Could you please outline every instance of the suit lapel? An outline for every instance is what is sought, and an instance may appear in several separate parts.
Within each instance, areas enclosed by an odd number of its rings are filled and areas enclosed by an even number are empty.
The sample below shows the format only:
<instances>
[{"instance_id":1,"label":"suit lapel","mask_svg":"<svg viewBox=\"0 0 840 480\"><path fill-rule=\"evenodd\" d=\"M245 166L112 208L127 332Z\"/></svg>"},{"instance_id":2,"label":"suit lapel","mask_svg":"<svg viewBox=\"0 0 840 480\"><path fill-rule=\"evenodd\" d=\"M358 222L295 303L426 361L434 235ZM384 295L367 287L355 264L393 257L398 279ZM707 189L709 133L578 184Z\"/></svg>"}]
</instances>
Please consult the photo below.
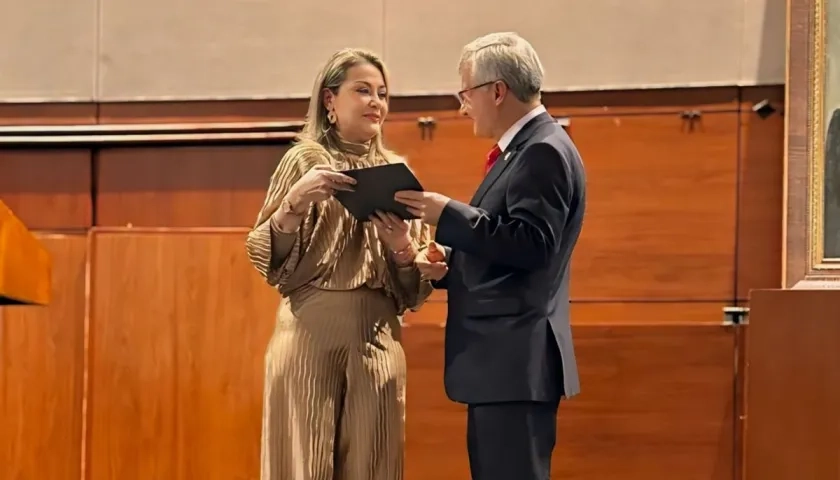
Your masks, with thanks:
<instances>
[{"instance_id":1,"label":"suit lapel","mask_svg":"<svg viewBox=\"0 0 840 480\"><path fill-rule=\"evenodd\" d=\"M488 191L499 178L505 170L515 159L520 149L523 145L532 135L538 127L546 123L553 122L553 118L547 113L542 113L527 123L516 135L506 150L500 156L483 180L472 198L470 202L470 206L478 206Z\"/></svg>"},{"instance_id":2,"label":"suit lapel","mask_svg":"<svg viewBox=\"0 0 840 480\"><path fill-rule=\"evenodd\" d=\"M489 189L498 179L510 163L510 160L515 156L515 152L509 147L507 152L502 153L491 169L487 174L479 186L476 192L470 201L470 205L477 206L481 201Z\"/></svg>"}]
</instances>

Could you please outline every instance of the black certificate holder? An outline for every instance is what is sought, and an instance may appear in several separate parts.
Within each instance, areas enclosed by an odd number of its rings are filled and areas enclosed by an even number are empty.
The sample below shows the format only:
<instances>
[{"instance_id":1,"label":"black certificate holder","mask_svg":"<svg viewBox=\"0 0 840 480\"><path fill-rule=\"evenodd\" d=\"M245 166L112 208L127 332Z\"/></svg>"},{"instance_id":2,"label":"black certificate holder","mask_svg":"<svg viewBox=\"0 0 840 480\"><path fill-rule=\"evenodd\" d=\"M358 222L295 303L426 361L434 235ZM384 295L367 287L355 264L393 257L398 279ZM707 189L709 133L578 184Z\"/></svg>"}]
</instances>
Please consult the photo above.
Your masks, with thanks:
<instances>
[{"instance_id":1,"label":"black certificate holder","mask_svg":"<svg viewBox=\"0 0 840 480\"><path fill-rule=\"evenodd\" d=\"M404 220L419 218L410 213L405 205L398 202L393 198L396 192L405 190L420 191L424 190L418 179L404 163L394 163L371 167L341 171L340 173L344 174L356 180L353 192L337 191L334 196L359 222L367 222L377 210L388 213L392 213Z\"/></svg>"}]
</instances>

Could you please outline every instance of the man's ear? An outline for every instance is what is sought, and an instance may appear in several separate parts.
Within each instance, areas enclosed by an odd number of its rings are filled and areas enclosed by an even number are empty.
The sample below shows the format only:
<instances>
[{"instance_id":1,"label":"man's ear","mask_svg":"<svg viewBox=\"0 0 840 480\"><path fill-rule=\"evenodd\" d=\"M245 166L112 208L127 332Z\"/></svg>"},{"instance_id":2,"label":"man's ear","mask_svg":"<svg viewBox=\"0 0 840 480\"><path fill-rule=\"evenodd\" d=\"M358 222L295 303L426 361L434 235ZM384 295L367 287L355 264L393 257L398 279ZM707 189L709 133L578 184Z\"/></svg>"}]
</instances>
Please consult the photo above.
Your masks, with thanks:
<instances>
[{"instance_id":1,"label":"man's ear","mask_svg":"<svg viewBox=\"0 0 840 480\"><path fill-rule=\"evenodd\" d=\"M494 99L496 105L500 105L506 96L510 92L507 86L503 81L498 81L493 85L494 91Z\"/></svg>"}]
</instances>

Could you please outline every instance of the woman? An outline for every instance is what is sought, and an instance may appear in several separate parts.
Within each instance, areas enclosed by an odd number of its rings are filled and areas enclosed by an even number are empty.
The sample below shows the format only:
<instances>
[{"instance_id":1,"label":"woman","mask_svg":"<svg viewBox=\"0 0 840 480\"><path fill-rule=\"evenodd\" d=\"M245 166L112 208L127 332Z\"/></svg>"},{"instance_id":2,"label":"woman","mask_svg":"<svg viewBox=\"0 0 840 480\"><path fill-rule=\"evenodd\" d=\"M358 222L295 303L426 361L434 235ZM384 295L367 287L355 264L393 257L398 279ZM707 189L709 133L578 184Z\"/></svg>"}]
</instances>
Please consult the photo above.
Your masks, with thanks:
<instances>
[{"instance_id":1,"label":"woman","mask_svg":"<svg viewBox=\"0 0 840 480\"><path fill-rule=\"evenodd\" d=\"M378 56L363 50L345 49L332 56L316 80L310 102L306 124L296 144L281 159L271 179L268 195L247 241L247 253L256 268L284 297L277 313L276 329L267 350L262 439L262 480L395 480L403 477L404 407L406 365L400 342L400 317L406 309L417 309L433 291L430 283L422 278L414 263L415 256L430 243L429 228L418 221L404 222L391 215L379 214L369 222L358 222L332 195L338 190L351 190L355 181L338 170L361 168L400 160L382 146L381 127L388 110L388 87L386 70Z\"/></svg>"}]
</instances>

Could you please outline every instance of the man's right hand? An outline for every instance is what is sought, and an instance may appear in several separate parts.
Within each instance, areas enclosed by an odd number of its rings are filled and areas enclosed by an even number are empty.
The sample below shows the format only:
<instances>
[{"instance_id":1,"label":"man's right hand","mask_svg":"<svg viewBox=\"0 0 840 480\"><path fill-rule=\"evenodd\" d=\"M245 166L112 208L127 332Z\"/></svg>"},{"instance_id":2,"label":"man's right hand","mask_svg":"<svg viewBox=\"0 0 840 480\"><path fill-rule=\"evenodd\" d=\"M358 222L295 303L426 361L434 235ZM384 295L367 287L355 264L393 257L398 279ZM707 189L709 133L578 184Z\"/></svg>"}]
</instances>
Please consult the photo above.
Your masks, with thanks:
<instances>
[{"instance_id":1,"label":"man's right hand","mask_svg":"<svg viewBox=\"0 0 840 480\"><path fill-rule=\"evenodd\" d=\"M439 281L448 273L448 267L445 261L445 254L443 248L435 242L431 242L428 247L419 253L416 258L415 262L423 278L428 280Z\"/></svg>"}]
</instances>

